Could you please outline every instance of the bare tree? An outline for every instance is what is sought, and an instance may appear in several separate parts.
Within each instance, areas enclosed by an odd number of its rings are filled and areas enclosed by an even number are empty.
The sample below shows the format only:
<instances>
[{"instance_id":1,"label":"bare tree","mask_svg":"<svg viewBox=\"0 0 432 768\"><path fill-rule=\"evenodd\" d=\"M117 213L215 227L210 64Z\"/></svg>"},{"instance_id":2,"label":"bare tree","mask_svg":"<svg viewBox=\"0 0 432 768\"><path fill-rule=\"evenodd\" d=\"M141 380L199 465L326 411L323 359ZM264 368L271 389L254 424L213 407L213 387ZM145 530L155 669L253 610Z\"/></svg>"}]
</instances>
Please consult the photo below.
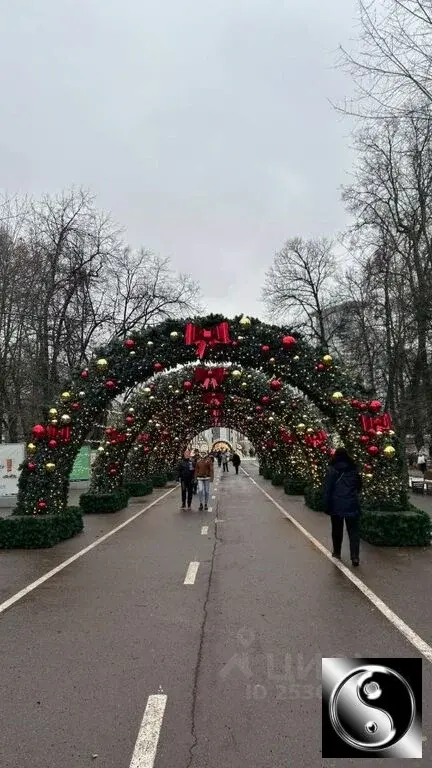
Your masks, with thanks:
<instances>
[{"instance_id":1,"label":"bare tree","mask_svg":"<svg viewBox=\"0 0 432 768\"><path fill-rule=\"evenodd\" d=\"M408 115L417 110L420 104L432 102L432 6L423 0L358 0L359 16L359 37L357 41L358 50L352 53L341 47L341 64L353 77L357 93L353 104L345 104L343 111L365 117L393 118Z\"/></svg>"},{"instance_id":2,"label":"bare tree","mask_svg":"<svg viewBox=\"0 0 432 768\"><path fill-rule=\"evenodd\" d=\"M334 295L334 280L337 268L337 263L333 250L333 243L325 237L305 240L297 236L287 241L281 251L276 254L273 264L267 272L262 297L269 315L277 319L286 319L300 329L306 330L312 339L324 348L328 347L333 334L332 323L332 306Z\"/></svg>"}]
</instances>

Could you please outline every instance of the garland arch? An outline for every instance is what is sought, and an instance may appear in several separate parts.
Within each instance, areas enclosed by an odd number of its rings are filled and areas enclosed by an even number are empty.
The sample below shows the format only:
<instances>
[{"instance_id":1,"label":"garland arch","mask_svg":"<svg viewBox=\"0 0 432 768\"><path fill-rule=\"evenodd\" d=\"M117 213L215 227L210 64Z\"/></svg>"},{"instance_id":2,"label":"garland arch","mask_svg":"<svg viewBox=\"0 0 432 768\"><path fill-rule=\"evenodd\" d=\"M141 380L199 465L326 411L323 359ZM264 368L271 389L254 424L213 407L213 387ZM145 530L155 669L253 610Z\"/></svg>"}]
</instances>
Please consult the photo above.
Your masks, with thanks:
<instances>
[{"instance_id":1,"label":"garland arch","mask_svg":"<svg viewBox=\"0 0 432 768\"><path fill-rule=\"evenodd\" d=\"M43 520L56 522L57 532L50 542L56 541L80 530L79 510L74 512L75 521L68 535L66 523L69 476L76 456L93 425L100 422L111 401L128 389L151 379L155 374L198 361L215 367L231 364L238 367L255 369L265 375L269 396L273 397L286 385L301 392L318 411L354 457L362 469L366 482L366 511L375 510L371 525L375 532L368 538L376 543L420 545L430 544L430 521L427 515L411 507L408 501L406 467L403 449L392 427L390 414L383 413L382 404L358 382L352 380L339 362L325 349L314 348L300 335L288 329L241 316L229 320L217 314L190 320L167 320L156 326L132 334L126 339L116 339L96 350L87 368L76 370L56 401L45 410L43 423L34 426L21 471L16 509L9 520L0 520L0 546L19 546L21 531L33 541L27 546L36 546L32 532L40 529ZM317 474L313 491L319 494L320 479Z\"/></svg>"},{"instance_id":2,"label":"garland arch","mask_svg":"<svg viewBox=\"0 0 432 768\"><path fill-rule=\"evenodd\" d=\"M188 424L187 435L193 437L201 431L214 425L214 418L222 419L224 426L232 425L251 439L260 457L275 453L279 444L289 447L298 444L304 459L303 464L286 459L285 475L305 475L308 464L319 463L322 475L328 456L327 435L309 405L294 397L286 385L270 397L266 376L252 369L196 367L189 366L180 371L174 371L161 375L142 390L137 392L123 407L123 428L108 427L105 431L106 437L93 468L91 488L92 493L112 492L121 486L122 473L127 456L138 436L146 454L157 449L157 445L150 448L151 439L165 446L168 439L174 440L177 448L183 450L182 441L176 433L176 428L186 417ZM203 420L202 414L210 414L211 418ZM280 467L279 474L285 471Z\"/></svg>"}]
</instances>

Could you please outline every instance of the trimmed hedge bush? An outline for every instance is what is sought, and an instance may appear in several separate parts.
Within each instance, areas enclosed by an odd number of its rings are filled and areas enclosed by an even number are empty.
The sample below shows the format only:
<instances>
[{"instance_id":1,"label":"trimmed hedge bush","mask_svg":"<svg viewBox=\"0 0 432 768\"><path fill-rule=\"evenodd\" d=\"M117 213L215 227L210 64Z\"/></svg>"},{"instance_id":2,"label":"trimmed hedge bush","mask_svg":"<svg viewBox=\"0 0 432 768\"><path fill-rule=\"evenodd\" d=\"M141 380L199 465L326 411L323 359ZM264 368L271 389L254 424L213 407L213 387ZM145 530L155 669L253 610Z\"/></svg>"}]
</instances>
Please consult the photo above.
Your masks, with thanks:
<instances>
[{"instance_id":1,"label":"trimmed hedge bush","mask_svg":"<svg viewBox=\"0 0 432 768\"><path fill-rule=\"evenodd\" d=\"M69 507L59 515L40 515L28 516L13 514L7 518L0 518L0 548L5 549L19 548L28 549L50 548L60 542L80 533L83 529L82 511L80 507Z\"/></svg>"},{"instance_id":2,"label":"trimmed hedge bush","mask_svg":"<svg viewBox=\"0 0 432 768\"><path fill-rule=\"evenodd\" d=\"M88 514L97 513L113 513L122 510L128 505L129 497L129 492L126 488L122 488L110 493L100 493L96 494L88 493L80 495L80 506L84 513Z\"/></svg>"},{"instance_id":3,"label":"trimmed hedge bush","mask_svg":"<svg viewBox=\"0 0 432 768\"><path fill-rule=\"evenodd\" d=\"M166 473L162 472L161 473L157 473L153 475L151 479L153 484L154 489L155 488L160 488L164 487L167 483L167 477Z\"/></svg>"},{"instance_id":4,"label":"trimmed hedge bush","mask_svg":"<svg viewBox=\"0 0 432 768\"><path fill-rule=\"evenodd\" d=\"M279 473L275 473L271 478L272 485L277 486L279 487L284 485L284 477L283 475Z\"/></svg>"},{"instance_id":5,"label":"trimmed hedge bush","mask_svg":"<svg viewBox=\"0 0 432 768\"><path fill-rule=\"evenodd\" d=\"M363 511L360 520L360 530L361 538L371 544L383 546L430 546L432 533L432 521L426 512L411 505L409 509L397 512L383 511Z\"/></svg>"},{"instance_id":6,"label":"trimmed hedge bush","mask_svg":"<svg viewBox=\"0 0 432 768\"><path fill-rule=\"evenodd\" d=\"M124 487L129 493L130 497L138 497L150 494L153 490L153 485L151 479L141 480L143 481L134 482L130 481L125 483Z\"/></svg>"},{"instance_id":7,"label":"trimmed hedge bush","mask_svg":"<svg viewBox=\"0 0 432 768\"><path fill-rule=\"evenodd\" d=\"M262 466L259 466L258 470L259 474L259 475L263 475L263 471L264 471Z\"/></svg>"},{"instance_id":8,"label":"trimmed hedge bush","mask_svg":"<svg viewBox=\"0 0 432 768\"><path fill-rule=\"evenodd\" d=\"M306 505L311 509L320 512L324 512L324 507L322 497L322 488L316 488L310 485L306 485L304 489L304 496Z\"/></svg>"},{"instance_id":9,"label":"trimmed hedge bush","mask_svg":"<svg viewBox=\"0 0 432 768\"><path fill-rule=\"evenodd\" d=\"M305 493L306 483L306 479L299 477L289 477L285 479L284 486L284 490L287 495L302 495Z\"/></svg>"}]
</instances>

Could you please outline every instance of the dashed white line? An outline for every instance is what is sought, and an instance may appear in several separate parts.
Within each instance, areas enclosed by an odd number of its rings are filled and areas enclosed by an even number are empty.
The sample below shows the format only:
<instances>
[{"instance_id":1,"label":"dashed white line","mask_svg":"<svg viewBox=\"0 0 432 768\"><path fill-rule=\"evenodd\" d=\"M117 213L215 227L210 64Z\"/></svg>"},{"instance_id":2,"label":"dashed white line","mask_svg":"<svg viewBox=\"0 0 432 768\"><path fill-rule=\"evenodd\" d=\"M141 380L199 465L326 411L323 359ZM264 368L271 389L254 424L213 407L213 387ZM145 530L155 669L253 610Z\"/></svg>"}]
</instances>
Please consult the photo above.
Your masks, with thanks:
<instances>
[{"instance_id":1,"label":"dashed white line","mask_svg":"<svg viewBox=\"0 0 432 768\"><path fill-rule=\"evenodd\" d=\"M166 695L157 694L149 696L147 704L135 746L130 768L153 768L155 760L167 699Z\"/></svg>"},{"instance_id":2,"label":"dashed white line","mask_svg":"<svg viewBox=\"0 0 432 768\"><path fill-rule=\"evenodd\" d=\"M365 584L346 567L341 562L334 560L329 550L308 531L274 499L244 470L243 471L250 480L279 510L319 551L331 561L334 566L338 568L409 642L414 647L432 664L432 647L427 643L396 614Z\"/></svg>"},{"instance_id":3,"label":"dashed white line","mask_svg":"<svg viewBox=\"0 0 432 768\"><path fill-rule=\"evenodd\" d=\"M208 533L208 526L202 526L201 531L201 535L207 535Z\"/></svg>"},{"instance_id":4,"label":"dashed white line","mask_svg":"<svg viewBox=\"0 0 432 768\"><path fill-rule=\"evenodd\" d=\"M185 585L194 585L199 566L199 562L194 561L189 564L188 568L184 582Z\"/></svg>"},{"instance_id":5,"label":"dashed white line","mask_svg":"<svg viewBox=\"0 0 432 768\"><path fill-rule=\"evenodd\" d=\"M161 501L177 489L172 488L166 492L149 504L140 510L118 526L60 564L29 585L18 592L10 598L0 604L0 614L52 577L106 540L136 519L145 512Z\"/></svg>"}]
</instances>

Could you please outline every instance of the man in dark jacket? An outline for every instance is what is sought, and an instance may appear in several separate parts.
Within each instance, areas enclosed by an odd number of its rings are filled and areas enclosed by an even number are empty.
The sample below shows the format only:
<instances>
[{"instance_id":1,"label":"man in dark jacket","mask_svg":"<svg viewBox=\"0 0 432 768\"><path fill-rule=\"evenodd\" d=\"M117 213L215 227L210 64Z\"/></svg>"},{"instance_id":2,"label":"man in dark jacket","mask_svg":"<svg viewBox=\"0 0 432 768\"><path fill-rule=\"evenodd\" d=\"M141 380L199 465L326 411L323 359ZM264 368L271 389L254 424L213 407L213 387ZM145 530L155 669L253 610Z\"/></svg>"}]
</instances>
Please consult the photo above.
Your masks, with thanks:
<instances>
[{"instance_id":1,"label":"man in dark jacket","mask_svg":"<svg viewBox=\"0 0 432 768\"><path fill-rule=\"evenodd\" d=\"M232 463L235 469L236 474L238 475L239 468L241 461L239 454L236 452L235 451L232 457Z\"/></svg>"},{"instance_id":2,"label":"man in dark jacket","mask_svg":"<svg viewBox=\"0 0 432 768\"><path fill-rule=\"evenodd\" d=\"M361 477L354 462L344 448L338 448L335 452L325 481L323 498L324 508L327 514L331 515L333 548L333 557L340 559L343 536L344 519L346 526L350 543L350 553L353 566L359 566L360 535L359 531L360 509L359 495L361 488Z\"/></svg>"},{"instance_id":3,"label":"man in dark jacket","mask_svg":"<svg viewBox=\"0 0 432 768\"><path fill-rule=\"evenodd\" d=\"M186 503L186 497L187 499L188 510L191 508L194 484L195 463L188 451L185 451L183 458L178 467L178 479L181 484L182 509L185 509Z\"/></svg>"}]
</instances>

